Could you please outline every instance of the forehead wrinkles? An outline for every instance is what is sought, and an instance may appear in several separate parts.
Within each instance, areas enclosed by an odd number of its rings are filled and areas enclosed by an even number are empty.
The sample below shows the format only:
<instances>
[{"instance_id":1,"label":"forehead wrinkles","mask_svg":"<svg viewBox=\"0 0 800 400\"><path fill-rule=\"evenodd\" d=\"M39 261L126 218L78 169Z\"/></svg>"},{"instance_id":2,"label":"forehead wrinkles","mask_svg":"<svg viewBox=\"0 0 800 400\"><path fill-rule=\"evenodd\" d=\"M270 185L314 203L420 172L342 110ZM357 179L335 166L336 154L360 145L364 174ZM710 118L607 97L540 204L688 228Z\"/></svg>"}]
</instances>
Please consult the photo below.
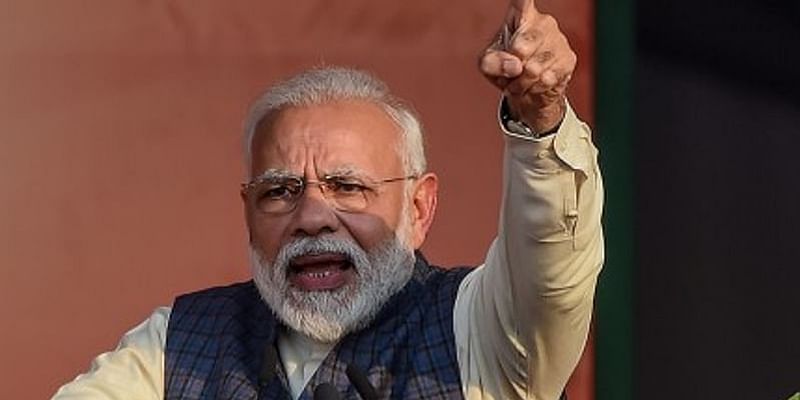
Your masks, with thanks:
<instances>
[{"instance_id":1,"label":"forehead wrinkles","mask_svg":"<svg viewBox=\"0 0 800 400\"><path fill-rule=\"evenodd\" d=\"M258 124L249 172L249 180L261 175L269 168L275 177L288 176L315 179L330 175L368 179L374 179L399 173L407 169L407 161L404 156L404 135L397 123L382 108L372 104L356 102L345 102L308 107L291 107L269 115ZM292 174L278 174L279 169Z\"/></svg>"}]
</instances>

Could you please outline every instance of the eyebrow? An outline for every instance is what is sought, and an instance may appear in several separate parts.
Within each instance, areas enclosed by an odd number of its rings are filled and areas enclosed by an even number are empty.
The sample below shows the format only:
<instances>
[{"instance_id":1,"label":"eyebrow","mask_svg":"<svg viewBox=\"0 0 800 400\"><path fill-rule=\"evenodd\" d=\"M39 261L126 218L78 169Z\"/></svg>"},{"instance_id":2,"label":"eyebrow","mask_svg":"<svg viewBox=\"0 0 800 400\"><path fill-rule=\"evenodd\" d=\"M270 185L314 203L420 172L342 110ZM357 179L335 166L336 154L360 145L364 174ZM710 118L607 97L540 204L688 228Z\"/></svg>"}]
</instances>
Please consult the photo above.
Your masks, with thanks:
<instances>
[{"instance_id":1,"label":"eyebrow","mask_svg":"<svg viewBox=\"0 0 800 400\"><path fill-rule=\"evenodd\" d=\"M322 175L325 176L348 177L362 178L367 178L370 176L361 169L355 166L351 165L344 165L336 168Z\"/></svg>"},{"instance_id":2,"label":"eyebrow","mask_svg":"<svg viewBox=\"0 0 800 400\"><path fill-rule=\"evenodd\" d=\"M335 168L328 172L319 175L324 176L342 177L344 178L349 177L364 179L369 179L370 175L366 173L361 169L353 165L347 164ZM269 180L293 178L300 179L304 179L304 177L287 170L278 168L271 168L266 170L252 180Z\"/></svg>"},{"instance_id":3,"label":"eyebrow","mask_svg":"<svg viewBox=\"0 0 800 400\"><path fill-rule=\"evenodd\" d=\"M300 179L301 177L295 174L290 171L281 169L271 168L266 170L257 176L253 179L254 181L265 180L270 180L292 178L296 178Z\"/></svg>"}]
</instances>

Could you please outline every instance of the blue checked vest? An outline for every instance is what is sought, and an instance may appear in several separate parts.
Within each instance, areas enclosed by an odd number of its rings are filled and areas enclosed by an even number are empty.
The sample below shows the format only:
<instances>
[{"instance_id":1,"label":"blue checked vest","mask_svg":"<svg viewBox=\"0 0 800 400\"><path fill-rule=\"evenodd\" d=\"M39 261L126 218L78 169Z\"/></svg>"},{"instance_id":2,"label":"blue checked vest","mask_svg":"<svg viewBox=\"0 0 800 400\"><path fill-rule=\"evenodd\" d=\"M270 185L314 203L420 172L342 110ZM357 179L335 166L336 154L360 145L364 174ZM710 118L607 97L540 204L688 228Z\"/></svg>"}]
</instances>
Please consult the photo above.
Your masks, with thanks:
<instances>
[{"instance_id":1,"label":"blue checked vest","mask_svg":"<svg viewBox=\"0 0 800 400\"><path fill-rule=\"evenodd\" d=\"M430 266L418 255L413 277L403 289L389 300L369 326L342 339L328 355L301 394L300 399L312 400L315 387L323 383L333 384L345 399L361 399L345 374L346 367L353 364L363 372L382 399L461 399L462 392L453 331L453 308L458 286L469 270L464 268L448 270ZM281 367L267 382L258 382L266 346L275 346L279 322L261 299L252 281L180 296L176 299L169 319L165 355L165 399L291 399L286 376Z\"/></svg>"}]
</instances>

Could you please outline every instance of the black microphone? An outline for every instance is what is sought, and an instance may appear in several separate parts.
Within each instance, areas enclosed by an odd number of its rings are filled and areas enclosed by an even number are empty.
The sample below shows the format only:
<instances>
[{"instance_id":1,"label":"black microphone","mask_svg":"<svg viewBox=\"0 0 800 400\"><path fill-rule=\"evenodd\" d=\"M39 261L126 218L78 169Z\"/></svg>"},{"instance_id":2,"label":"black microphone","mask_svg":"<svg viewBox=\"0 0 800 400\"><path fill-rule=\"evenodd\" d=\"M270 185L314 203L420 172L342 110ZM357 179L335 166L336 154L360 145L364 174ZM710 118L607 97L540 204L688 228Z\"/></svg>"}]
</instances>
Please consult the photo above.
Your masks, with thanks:
<instances>
[{"instance_id":1,"label":"black microphone","mask_svg":"<svg viewBox=\"0 0 800 400\"><path fill-rule=\"evenodd\" d=\"M355 364L349 364L346 369L346 375L362 399L367 400L378 400L378 395L376 390L368 380L365 373L359 369Z\"/></svg>"},{"instance_id":2,"label":"black microphone","mask_svg":"<svg viewBox=\"0 0 800 400\"><path fill-rule=\"evenodd\" d=\"M269 383L270 380L275 376L278 359L277 352L272 344L268 344L265 348L262 363L261 369L259 375L259 384L263 386Z\"/></svg>"},{"instance_id":3,"label":"black microphone","mask_svg":"<svg viewBox=\"0 0 800 400\"><path fill-rule=\"evenodd\" d=\"M313 400L341 400L342 398L340 394L332 384L328 383L323 383L318 385L314 391Z\"/></svg>"}]
</instances>

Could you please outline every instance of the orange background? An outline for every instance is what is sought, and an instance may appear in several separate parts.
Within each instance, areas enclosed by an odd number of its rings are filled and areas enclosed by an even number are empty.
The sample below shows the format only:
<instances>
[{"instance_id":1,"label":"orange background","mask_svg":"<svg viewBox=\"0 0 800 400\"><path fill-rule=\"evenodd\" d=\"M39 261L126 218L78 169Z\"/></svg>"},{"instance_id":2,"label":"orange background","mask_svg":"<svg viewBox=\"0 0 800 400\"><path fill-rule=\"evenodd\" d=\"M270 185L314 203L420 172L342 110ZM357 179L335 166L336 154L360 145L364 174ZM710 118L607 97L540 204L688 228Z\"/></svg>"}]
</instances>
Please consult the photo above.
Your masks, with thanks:
<instances>
[{"instance_id":1,"label":"orange background","mask_svg":"<svg viewBox=\"0 0 800 400\"><path fill-rule=\"evenodd\" d=\"M340 1L300 1L296 2L183 0L50 2L9 0L0 2L0 244L0 341L4 347L0 370L5 398L47 398L62 384L86 369L93 356L114 346L122 333L148 316L157 305L168 305L176 294L249 277L238 185L243 175L240 153L240 126L247 106L269 83L298 70L323 63L348 65L369 69L388 82L395 92L413 103L425 121L431 169L441 174L440 210L424 252L437 264L479 264L495 230L499 198L501 137L496 131L495 111L499 94L477 74L476 56L500 24L507 2L486 0ZM556 15L579 55L579 68L571 88L571 102L585 120L592 121L593 7L591 0L539 1L540 8ZM593 385L590 356L569 387L572 400L590 399Z\"/></svg>"}]
</instances>

